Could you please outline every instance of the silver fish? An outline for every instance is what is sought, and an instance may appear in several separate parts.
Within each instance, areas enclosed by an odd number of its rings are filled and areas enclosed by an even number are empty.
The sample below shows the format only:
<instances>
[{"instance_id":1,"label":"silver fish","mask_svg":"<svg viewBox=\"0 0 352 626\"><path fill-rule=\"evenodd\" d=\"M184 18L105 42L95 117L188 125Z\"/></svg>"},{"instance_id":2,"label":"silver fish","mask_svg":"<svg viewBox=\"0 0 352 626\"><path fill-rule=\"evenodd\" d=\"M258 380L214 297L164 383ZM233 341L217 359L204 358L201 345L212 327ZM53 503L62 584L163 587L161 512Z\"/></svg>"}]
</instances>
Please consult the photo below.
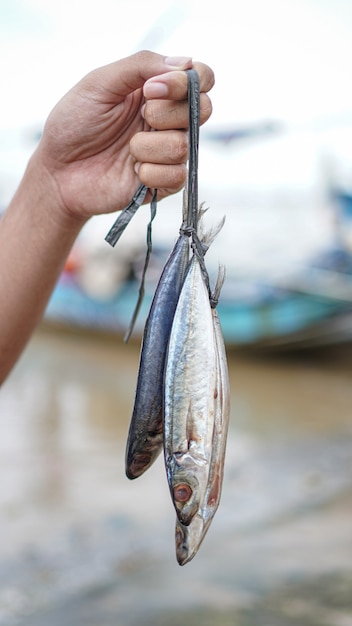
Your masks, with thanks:
<instances>
[{"instance_id":1,"label":"silver fish","mask_svg":"<svg viewBox=\"0 0 352 626\"><path fill-rule=\"evenodd\" d=\"M186 527L197 512L204 497L207 486L212 448L216 395L216 352L212 312L209 300L209 293L197 255L194 253L180 294L170 335L165 371L164 444L165 465L171 495L179 521ZM200 238L208 247L221 228L223 223Z\"/></svg>"},{"instance_id":2,"label":"silver fish","mask_svg":"<svg viewBox=\"0 0 352 626\"><path fill-rule=\"evenodd\" d=\"M217 358L216 367L216 384L217 394L212 446L212 453L207 485L204 497L196 514L189 525L185 526L176 518L176 529L175 533L176 553L177 560L180 565L186 564L196 555L213 519L219 505L223 480L225 455L230 411L230 391L228 371L225 347L219 318L216 309L212 308L213 326ZM224 278L224 271L221 267L214 293L217 301Z\"/></svg>"}]
</instances>

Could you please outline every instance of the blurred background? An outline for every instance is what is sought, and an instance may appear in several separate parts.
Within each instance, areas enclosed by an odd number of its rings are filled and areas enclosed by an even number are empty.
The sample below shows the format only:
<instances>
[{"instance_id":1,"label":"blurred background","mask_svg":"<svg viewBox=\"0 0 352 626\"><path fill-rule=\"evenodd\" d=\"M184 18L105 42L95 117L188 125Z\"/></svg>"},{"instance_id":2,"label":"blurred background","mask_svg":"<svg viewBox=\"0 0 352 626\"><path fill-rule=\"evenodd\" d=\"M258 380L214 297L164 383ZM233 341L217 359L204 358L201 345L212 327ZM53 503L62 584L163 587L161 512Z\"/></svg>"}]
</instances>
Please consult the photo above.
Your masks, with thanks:
<instances>
[{"instance_id":1,"label":"blurred background","mask_svg":"<svg viewBox=\"0 0 352 626\"><path fill-rule=\"evenodd\" d=\"M108 626L200 624L204 625L345 626L352 624L352 428L351 423L352 251L352 92L350 87L352 4L346 0L250 0L218 3L102 0L97 5L80 1L4 0L0 2L0 65L3 89L0 104L0 212L4 211L39 140L47 114L63 94L89 70L146 47L168 55L188 54L209 64L216 71L212 118L200 131L199 198L209 206L209 223L226 214L226 224L206 257L212 281L220 261L226 265L227 277L218 308L228 352L232 406L222 502L196 559L180 569L174 555L174 517L161 458L140 480L129 482L124 474L124 450L137 376L141 332L160 271L178 233L181 217L181 194L162 202L153 225L153 253L146 286L146 297L132 338L126 346L122 340L135 304L145 253L145 230L150 210L143 206L113 251L103 240L115 216L94 217L81 234L71 254L39 328L0 393L0 625L53 626L61 623Z\"/></svg>"}]
</instances>

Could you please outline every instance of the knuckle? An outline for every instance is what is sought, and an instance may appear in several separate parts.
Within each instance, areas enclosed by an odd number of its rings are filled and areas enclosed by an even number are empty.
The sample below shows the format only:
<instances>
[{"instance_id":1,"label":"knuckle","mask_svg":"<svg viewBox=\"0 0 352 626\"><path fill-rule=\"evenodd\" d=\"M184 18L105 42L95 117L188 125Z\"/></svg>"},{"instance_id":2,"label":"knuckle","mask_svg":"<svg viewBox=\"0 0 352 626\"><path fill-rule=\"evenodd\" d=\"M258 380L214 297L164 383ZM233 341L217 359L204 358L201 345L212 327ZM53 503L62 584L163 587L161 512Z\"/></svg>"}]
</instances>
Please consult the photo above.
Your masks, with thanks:
<instances>
[{"instance_id":1,"label":"knuckle","mask_svg":"<svg viewBox=\"0 0 352 626\"><path fill-rule=\"evenodd\" d=\"M172 189L174 192L180 189L184 185L187 173L186 165L159 166L157 165L146 163L142 163L139 170L138 175L141 182L149 187L154 188Z\"/></svg>"},{"instance_id":2,"label":"knuckle","mask_svg":"<svg viewBox=\"0 0 352 626\"><path fill-rule=\"evenodd\" d=\"M206 92L211 90L215 83L215 76L213 70L207 65L203 63L199 62L194 62L194 69L196 69L199 75L200 79L201 87L201 91Z\"/></svg>"},{"instance_id":3,"label":"knuckle","mask_svg":"<svg viewBox=\"0 0 352 626\"><path fill-rule=\"evenodd\" d=\"M136 158L146 159L153 149L153 146L150 141L149 134L150 133L142 132L137 133L131 138L130 143L130 153Z\"/></svg>"},{"instance_id":4,"label":"knuckle","mask_svg":"<svg viewBox=\"0 0 352 626\"><path fill-rule=\"evenodd\" d=\"M174 183L173 187L179 189L184 185L186 179L187 171L186 167L185 166L181 166L177 168L176 167L174 174Z\"/></svg>"},{"instance_id":5,"label":"knuckle","mask_svg":"<svg viewBox=\"0 0 352 626\"><path fill-rule=\"evenodd\" d=\"M159 128L163 128L167 120L165 112L165 107L162 101L157 100L153 101L147 101L145 107L145 111L144 116L147 123L152 127L157 129Z\"/></svg>"},{"instance_id":6,"label":"knuckle","mask_svg":"<svg viewBox=\"0 0 352 626\"><path fill-rule=\"evenodd\" d=\"M165 188L173 189L175 191L180 189L184 186L186 178L187 172L187 168L183 165L180 165L169 168L168 176L165 178L165 182L163 186Z\"/></svg>"},{"instance_id":7,"label":"knuckle","mask_svg":"<svg viewBox=\"0 0 352 626\"><path fill-rule=\"evenodd\" d=\"M137 64L139 64L142 66L149 63L153 57L153 53L147 49L143 49L136 52L132 55L137 62Z\"/></svg>"},{"instance_id":8,"label":"knuckle","mask_svg":"<svg viewBox=\"0 0 352 626\"><path fill-rule=\"evenodd\" d=\"M201 124L202 124L208 120L212 113L213 107L212 108L212 103L208 95L203 93L200 96L200 120Z\"/></svg>"},{"instance_id":9,"label":"knuckle","mask_svg":"<svg viewBox=\"0 0 352 626\"><path fill-rule=\"evenodd\" d=\"M182 132L178 132L177 137L172 146L171 154L172 158L175 163L180 163L184 162L187 158L188 154L188 142L186 134Z\"/></svg>"}]
</instances>

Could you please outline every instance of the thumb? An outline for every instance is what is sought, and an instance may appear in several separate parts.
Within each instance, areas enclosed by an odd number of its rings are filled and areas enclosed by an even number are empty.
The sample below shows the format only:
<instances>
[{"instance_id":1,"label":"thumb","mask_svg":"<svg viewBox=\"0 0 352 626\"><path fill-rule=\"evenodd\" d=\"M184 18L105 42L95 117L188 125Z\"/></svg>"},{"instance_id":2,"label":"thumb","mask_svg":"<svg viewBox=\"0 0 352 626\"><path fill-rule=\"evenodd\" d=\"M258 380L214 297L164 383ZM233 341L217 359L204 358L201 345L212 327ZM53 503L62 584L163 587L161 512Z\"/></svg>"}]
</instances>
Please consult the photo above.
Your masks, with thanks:
<instances>
[{"instance_id":1,"label":"thumb","mask_svg":"<svg viewBox=\"0 0 352 626\"><path fill-rule=\"evenodd\" d=\"M191 69L193 60L189 57L168 57L149 51L142 51L97 69L90 73L86 78L91 80L102 89L108 91L114 95L116 100L122 99L137 89L143 87L144 83L150 78L172 71Z\"/></svg>"}]
</instances>

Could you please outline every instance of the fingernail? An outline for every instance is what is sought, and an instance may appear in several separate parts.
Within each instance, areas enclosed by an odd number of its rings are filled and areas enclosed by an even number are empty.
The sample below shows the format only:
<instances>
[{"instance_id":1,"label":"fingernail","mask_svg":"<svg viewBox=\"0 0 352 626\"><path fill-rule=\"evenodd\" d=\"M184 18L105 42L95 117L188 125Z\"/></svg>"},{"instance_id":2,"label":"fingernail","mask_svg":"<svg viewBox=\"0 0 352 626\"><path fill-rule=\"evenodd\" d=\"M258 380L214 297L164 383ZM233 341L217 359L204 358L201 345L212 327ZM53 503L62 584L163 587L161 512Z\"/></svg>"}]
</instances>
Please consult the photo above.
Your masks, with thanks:
<instances>
[{"instance_id":1,"label":"fingernail","mask_svg":"<svg viewBox=\"0 0 352 626\"><path fill-rule=\"evenodd\" d=\"M140 167L141 163L140 165L140 162L136 162L134 165L134 170L136 174L138 174Z\"/></svg>"},{"instance_id":2,"label":"fingernail","mask_svg":"<svg viewBox=\"0 0 352 626\"><path fill-rule=\"evenodd\" d=\"M155 81L155 82L151 80L146 82L144 86L143 92L145 97L150 98L161 98L168 95L168 88L166 84L159 82Z\"/></svg>"},{"instance_id":3,"label":"fingernail","mask_svg":"<svg viewBox=\"0 0 352 626\"><path fill-rule=\"evenodd\" d=\"M145 116L145 112L146 104L144 104L141 108L140 114L141 112L141 116L144 120Z\"/></svg>"},{"instance_id":4,"label":"fingernail","mask_svg":"<svg viewBox=\"0 0 352 626\"><path fill-rule=\"evenodd\" d=\"M183 66L189 66L192 62L192 61L191 57L178 56L172 57L166 57L165 60L165 64L171 67L182 69L185 67Z\"/></svg>"}]
</instances>

